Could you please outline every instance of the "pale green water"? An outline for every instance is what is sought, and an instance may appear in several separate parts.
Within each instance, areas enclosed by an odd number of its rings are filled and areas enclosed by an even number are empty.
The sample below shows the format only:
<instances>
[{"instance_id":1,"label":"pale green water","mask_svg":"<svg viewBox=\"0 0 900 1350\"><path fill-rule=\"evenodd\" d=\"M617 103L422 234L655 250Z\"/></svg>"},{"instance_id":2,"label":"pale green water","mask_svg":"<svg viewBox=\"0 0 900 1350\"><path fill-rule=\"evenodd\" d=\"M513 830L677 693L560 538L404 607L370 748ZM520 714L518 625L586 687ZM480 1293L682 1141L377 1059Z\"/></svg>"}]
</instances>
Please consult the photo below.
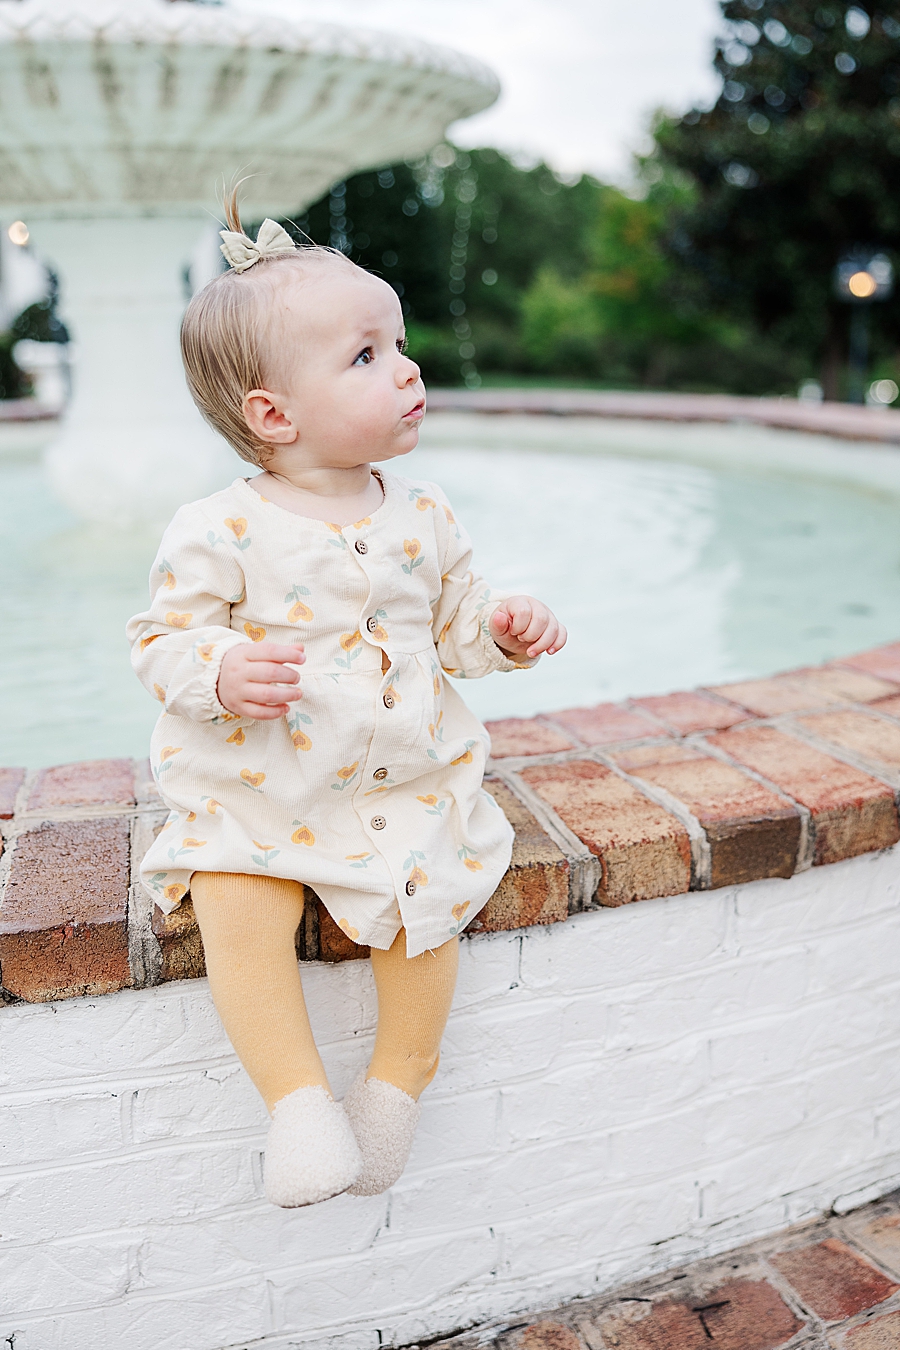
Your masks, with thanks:
<instances>
[{"instance_id":1,"label":"pale green water","mask_svg":"<svg viewBox=\"0 0 900 1350\"><path fill-rule=\"evenodd\" d=\"M822 660L900 637L900 453L736 427L700 428L448 416L431 420L417 454L396 469L440 481L474 538L481 571L494 585L528 591L546 599L570 626L570 646L529 673L499 675L461 686L472 707L483 717L518 715L758 674ZM29 457L0 461L0 619L3 637L0 671L0 763L38 765L75 759L142 754L159 707L132 676L122 630L129 615L143 607L158 532L124 534L78 523L47 492L39 463Z\"/></svg>"}]
</instances>

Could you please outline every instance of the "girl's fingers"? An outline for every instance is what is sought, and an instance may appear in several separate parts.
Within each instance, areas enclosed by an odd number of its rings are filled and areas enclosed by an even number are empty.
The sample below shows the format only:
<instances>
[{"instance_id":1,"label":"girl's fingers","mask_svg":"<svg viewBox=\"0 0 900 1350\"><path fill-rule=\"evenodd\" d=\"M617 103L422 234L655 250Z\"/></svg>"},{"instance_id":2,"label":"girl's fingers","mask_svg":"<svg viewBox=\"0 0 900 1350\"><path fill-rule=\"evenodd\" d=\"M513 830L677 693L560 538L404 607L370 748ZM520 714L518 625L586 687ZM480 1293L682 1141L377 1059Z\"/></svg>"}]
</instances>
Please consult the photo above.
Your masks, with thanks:
<instances>
[{"instance_id":1,"label":"girl's fingers","mask_svg":"<svg viewBox=\"0 0 900 1350\"><path fill-rule=\"evenodd\" d=\"M549 654L554 654L560 650L567 643L567 630L561 623L559 626L559 633L552 646L547 649Z\"/></svg>"},{"instance_id":2,"label":"girl's fingers","mask_svg":"<svg viewBox=\"0 0 900 1350\"><path fill-rule=\"evenodd\" d=\"M242 691L243 701L265 706L277 706L299 699L303 695L298 687L286 687L273 684L262 684L248 681L244 685Z\"/></svg>"},{"instance_id":3,"label":"girl's fingers","mask_svg":"<svg viewBox=\"0 0 900 1350\"><path fill-rule=\"evenodd\" d=\"M273 662L255 662L247 669L246 678L255 683L265 683L294 685L300 680L300 673L291 667L284 664L277 664Z\"/></svg>"},{"instance_id":4,"label":"girl's fingers","mask_svg":"<svg viewBox=\"0 0 900 1350\"><path fill-rule=\"evenodd\" d=\"M303 645L291 646L269 642L263 642L256 644L243 644L242 653L248 661L258 662L265 661L281 663L302 664L305 660Z\"/></svg>"},{"instance_id":5,"label":"girl's fingers","mask_svg":"<svg viewBox=\"0 0 900 1350\"><path fill-rule=\"evenodd\" d=\"M558 625L554 621L547 625L542 634L532 643L528 646L527 653L529 657L534 657L548 650L553 644L557 635L558 629Z\"/></svg>"},{"instance_id":6,"label":"girl's fingers","mask_svg":"<svg viewBox=\"0 0 900 1350\"><path fill-rule=\"evenodd\" d=\"M260 720L273 720L284 715L290 710L286 704L272 706L259 704L251 702L242 703L239 706L239 716Z\"/></svg>"}]
</instances>

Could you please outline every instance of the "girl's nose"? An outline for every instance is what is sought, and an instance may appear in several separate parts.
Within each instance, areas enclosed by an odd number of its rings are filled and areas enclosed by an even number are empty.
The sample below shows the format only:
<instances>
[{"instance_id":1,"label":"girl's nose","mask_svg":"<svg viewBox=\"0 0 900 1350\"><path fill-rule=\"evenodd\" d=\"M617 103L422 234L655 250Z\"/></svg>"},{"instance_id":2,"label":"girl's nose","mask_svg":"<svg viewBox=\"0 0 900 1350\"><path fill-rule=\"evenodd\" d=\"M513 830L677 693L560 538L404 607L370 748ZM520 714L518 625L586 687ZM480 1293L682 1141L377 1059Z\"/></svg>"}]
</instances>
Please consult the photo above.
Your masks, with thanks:
<instances>
[{"instance_id":1,"label":"girl's nose","mask_svg":"<svg viewBox=\"0 0 900 1350\"><path fill-rule=\"evenodd\" d=\"M421 378L421 374L420 369L416 363L404 355L399 368L399 383L403 386L415 383Z\"/></svg>"}]
</instances>

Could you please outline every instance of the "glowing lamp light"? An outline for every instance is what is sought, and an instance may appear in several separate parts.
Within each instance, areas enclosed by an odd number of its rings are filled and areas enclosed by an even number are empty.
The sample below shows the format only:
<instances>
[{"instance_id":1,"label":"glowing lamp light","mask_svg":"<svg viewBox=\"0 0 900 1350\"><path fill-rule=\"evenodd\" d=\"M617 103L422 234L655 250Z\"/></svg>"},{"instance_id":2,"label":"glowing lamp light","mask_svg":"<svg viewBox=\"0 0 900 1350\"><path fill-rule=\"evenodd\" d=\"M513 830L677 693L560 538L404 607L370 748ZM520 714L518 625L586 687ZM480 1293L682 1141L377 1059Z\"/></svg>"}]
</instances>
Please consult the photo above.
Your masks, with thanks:
<instances>
[{"instance_id":1,"label":"glowing lamp light","mask_svg":"<svg viewBox=\"0 0 900 1350\"><path fill-rule=\"evenodd\" d=\"M847 282L847 288L855 298L863 300L871 298L877 289L877 283L872 275L867 271L862 270L852 273Z\"/></svg>"},{"instance_id":2,"label":"glowing lamp light","mask_svg":"<svg viewBox=\"0 0 900 1350\"><path fill-rule=\"evenodd\" d=\"M891 261L885 254L858 250L854 250L838 262L834 274L834 286L838 298L852 304L864 304L886 300L891 294L893 287L893 269Z\"/></svg>"},{"instance_id":3,"label":"glowing lamp light","mask_svg":"<svg viewBox=\"0 0 900 1350\"><path fill-rule=\"evenodd\" d=\"M10 225L7 231L8 236L13 244L22 247L28 244L30 236L29 230L26 224L21 220L17 220Z\"/></svg>"}]
</instances>

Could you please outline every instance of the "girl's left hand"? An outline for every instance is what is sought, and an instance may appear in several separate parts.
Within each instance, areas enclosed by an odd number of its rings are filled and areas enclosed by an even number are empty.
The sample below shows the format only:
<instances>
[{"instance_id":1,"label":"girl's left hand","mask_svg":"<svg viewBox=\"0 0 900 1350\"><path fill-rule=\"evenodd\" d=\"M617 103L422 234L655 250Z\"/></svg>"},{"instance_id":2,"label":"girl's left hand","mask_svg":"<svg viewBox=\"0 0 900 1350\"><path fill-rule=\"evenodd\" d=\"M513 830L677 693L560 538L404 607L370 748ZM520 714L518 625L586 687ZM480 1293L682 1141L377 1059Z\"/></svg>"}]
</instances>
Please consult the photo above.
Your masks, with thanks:
<instances>
[{"instance_id":1,"label":"girl's left hand","mask_svg":"<svg viewBox=\"0 0 900 1350\"><path fill-rule=\"evenodd\" d=\"M552 655L565 645L567 638L566 629L556 618L546 605L530 596L513 596L502 603L490 618L489 627L493 640L505 653L514 658L526 657L533 658L544 652Z\"/></svg>"}]
</instances>

